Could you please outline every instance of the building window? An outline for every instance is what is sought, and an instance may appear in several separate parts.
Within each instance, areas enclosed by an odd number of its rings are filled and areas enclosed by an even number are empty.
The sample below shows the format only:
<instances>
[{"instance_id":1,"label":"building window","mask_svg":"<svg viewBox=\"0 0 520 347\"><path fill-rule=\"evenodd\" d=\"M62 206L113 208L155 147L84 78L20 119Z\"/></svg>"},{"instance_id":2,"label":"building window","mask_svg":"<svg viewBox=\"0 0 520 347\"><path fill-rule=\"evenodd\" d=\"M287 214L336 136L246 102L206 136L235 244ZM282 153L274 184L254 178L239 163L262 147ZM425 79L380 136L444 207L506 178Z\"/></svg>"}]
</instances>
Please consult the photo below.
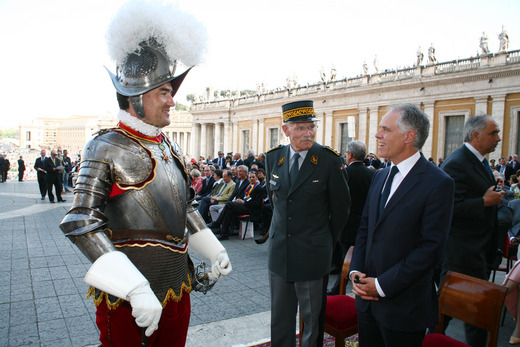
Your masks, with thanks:
<instances>
[{"instance_id":1,"label":"building window","mask_svg":"<svg viewBox=\"0 0 520 347\"><path fill-rule=\"evenodd\" d=\"M242 153L247 153L247 152L250 148L250 130L242 130Z\"/></svg>"},{"instance_id":2,"label":"building window","mask_svg":"<svg viewBox=\"0 0 520 347\"><path fill-rule=\"evenodd\" d=\"M335 139L333 146L335 146L343 156L346 153L348 144L354 140L356 136L356 117L352 116L348 116L345 122L337 124L338 126L336 132L336 136L339 136L339 143ZM337 132L339 129L339 135Z\"/></svg>"},{"instance_id":3,"label":"building window","mask_svg":"<svg viewBox=\"0 0 520 347\"><path fill-rule=\"evenodd\" d=\"M279 143L279 129L277 128L270 128L269 131L269 148L273 148L277 146Z\"/></svg>"},{"instance_id":4,"label":"building window","mask_svg":"<svg viewBox=\"0 0 520 347\"><path fill-rule=\"evenodd\" d=\"M445 137L444 158L446 158L455 150L463 144L463 137L464 119L465 119L464 115L456 115L452 116L445 116Z\"/></svg>"},{"instance_id":5,"label":"building window","mask_svg":"<svg viewBox=\"0 0 520 347\"><path fill-rule=\"evenodd\" d=\"M26 141L31 141L31 133L32 132L28 131L26 133Z\"/></svg>"}]
</instances>

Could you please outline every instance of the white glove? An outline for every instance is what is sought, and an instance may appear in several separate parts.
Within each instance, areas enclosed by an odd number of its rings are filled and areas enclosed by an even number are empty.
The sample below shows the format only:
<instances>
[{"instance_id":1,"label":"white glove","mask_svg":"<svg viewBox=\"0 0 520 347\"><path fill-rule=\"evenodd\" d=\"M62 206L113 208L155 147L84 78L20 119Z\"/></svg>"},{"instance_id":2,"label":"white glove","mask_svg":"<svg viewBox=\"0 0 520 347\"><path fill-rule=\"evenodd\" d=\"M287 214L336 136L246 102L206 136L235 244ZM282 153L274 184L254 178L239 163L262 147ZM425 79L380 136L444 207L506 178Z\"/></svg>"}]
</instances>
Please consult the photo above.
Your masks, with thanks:
<instances>
[{"instance_id":1,"label":"white glove","mask_svg":"<svg viewBox=\"0 0 520 347\"><path fill-rule=\"evenodd\" d=\"M226 250L223 250L210 260L212 264L211 271L208 275L209 279L216 280L222 276L226 276L232 271L232 267Z\"/></svg>"},{"instance_id":2,"label":"white glove","mask_svg":"<svg viewBox=\"0 0 520 347\"><path fill-rule=\"evenodd\" d=\"M232 268L229 258L225 249L210 229L206 228L191 235L189 239L189 247L194 251L200 255L211 261L212 267L211 272L207 274L210 280L215 280L222 276L228 275L231 272Z\"/></svg>"},{"instance_id":3,"label":"white glove","mask_svg":"<svg viewBox=\"0 0 520 347\"><path fill-rule=\"evenodd\" d=\"M129 301L132 307L132 314L136 319L136 324L141 327L148 327L145 332L146 336L150 336L157 328L161 316L162 306L151 289L148 281L128 258L126 255L118 251L112 251L102 255L94 262L85 276L84 282L94 287L107 293L125 300Z\"/></svg>"},{"instance_id":4,"label":"white glove","mask_svg":"<svg viewBox=\"0 0 520 347\"><path fill-rule=\"evenodd\" d=\"M152 335L155 330L157 330L162 311L162 306L148 284L143 284L143 285L132 290L128 295L128 299L132 307L132 314L136 319L136 324L141 328L147 327L145 333L148 337Z\"/></svg>"}]
</instances>

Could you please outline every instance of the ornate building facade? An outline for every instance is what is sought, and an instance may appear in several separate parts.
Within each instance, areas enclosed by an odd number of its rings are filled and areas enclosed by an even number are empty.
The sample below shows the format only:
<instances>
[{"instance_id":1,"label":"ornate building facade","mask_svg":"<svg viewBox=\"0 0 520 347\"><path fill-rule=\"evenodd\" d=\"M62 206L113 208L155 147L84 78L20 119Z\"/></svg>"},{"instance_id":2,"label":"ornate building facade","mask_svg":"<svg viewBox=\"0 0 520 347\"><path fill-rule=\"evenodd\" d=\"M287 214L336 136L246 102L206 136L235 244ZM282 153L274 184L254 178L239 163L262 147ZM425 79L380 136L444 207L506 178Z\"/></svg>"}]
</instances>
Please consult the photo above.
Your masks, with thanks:
<instances>
[{"instance_id":1,"label":"ornate building facade","mask_svg":"<svg viewBox=\"0 0 520 347\"><path fill-rule=\"evenodd\" d=\"M422 153L427 157L433 157L435 161L448 155L463 143L463 126L467 118L482 113L492 115L500 125L502 140L491 157L496 158L520 151L520 50L506 51L440 63L433 59L424 64L418 59L416 66L397 70L386 70L370 74L365 70L364 74L353 78L333 79L306 86L289 85L285 88L272 91L259 90L256 94L238 98L227 97L218 100L193 103L192 112L193 117L190 153L192 157L215 155L217 151L245 153L249 149L253 149L256 153L265 151L279 144L288 142L282 131L281 107L284 103L306 99L314 100L315 110L319 119L317 141L335 148L344 155L347 143L353 140L360 140L366 143L369 151L376 153L377 146L375 136L379 122L390 106L405 102L410 102L420 106L430 119L432 127Z\"/></svg>"},{"instance_id":2,"label":"ornate building facade","mask_svg":"<svg viewBox=\"0 0 520 347\"><path fill-rule=\"evenodd\" d=\"M65 118L61 118L41 117L19 127L20 144L20 148L25 149L34 149L38 151L42 149L50 150L53 149L66 149L72 154L79 154L89 140L101 129L114 127L118 121L115 116L107 115L103 116L73 116ZM192 115L186 112L180 113L172 109L170 113L171 124L162 131L171 139L179 143L185 153L189 153L191 146L191 141Z\"/></svg>"}]
</instances>

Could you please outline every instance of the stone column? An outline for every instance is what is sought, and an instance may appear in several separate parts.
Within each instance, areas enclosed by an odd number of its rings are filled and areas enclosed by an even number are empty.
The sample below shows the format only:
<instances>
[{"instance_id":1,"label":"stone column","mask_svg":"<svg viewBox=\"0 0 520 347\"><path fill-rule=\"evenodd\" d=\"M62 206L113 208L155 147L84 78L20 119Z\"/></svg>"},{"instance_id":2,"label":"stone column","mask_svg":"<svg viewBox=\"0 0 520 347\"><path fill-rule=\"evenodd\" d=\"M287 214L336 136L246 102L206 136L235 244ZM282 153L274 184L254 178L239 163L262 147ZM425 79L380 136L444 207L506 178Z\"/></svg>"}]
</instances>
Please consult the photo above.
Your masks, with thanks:
<instances>
[{"instance_id":1,"label":"stone column","mask_svg":"<svg viewBox=\"0 0 520 347\"><path fill-rule=\"evenodd\" d=\"M324 132L326 129L326 125L325 123L323 114L317 114L317 118L318 120L317 122L318 130L316 134L315 141L323 145L326 145L323 141L324 137ZM283 131L281 131L281 135L283 137L279 140L281 144L285 138Z\"/></svg>"},{"instance_id":2,"label":"stone column","mask_svg":"<svg viewBox=\"0 0 520 347\"><path fill-rule=\"evenodd\" d=\"M214 151L215 151L214 155L217 156L218 151L221 150L223 151L221 137L221 128L220 124L222 123L213 123L215 124L214 127L215 130L214 135L215 133L214 142Z\"/></svg>"},{"instance_id":3,"label":"stone column","mask_svg":"<svg viewBox=\"0 0 520 347\"><path fill-rule=\"evenodd\" d=\"M251 133L252 131L251 142L251 148L256 152L254 153L259 153L260 151L258 141L259 141L258 132L258 119L253 119L252 122L252 126Z\"/></svg>"},{"instance_id":4,"label":"stone column","mask_svg":"<svg viewBox=\"0 0 520 347\"><path fill-rule=\"evenodd\" d=\"M265 130L265 123L263 118L259 120L258 133L259 142L258 143L258 152L264 152L265 150L265 137L266 139Z\"/></svg>"},{"instance_id":5,"label":"stone column","mask_svg":"<svg viewBox=\"0 0 520 347\"><path fill-rule=\"evenodd\" d=\"M329 112L324 114L324 118L323 122L325 126L325 129L324 138L321 143L322 144L333 148L337 147L332 143L333 132L332 134L333 126L333 120L332 113Z\"/></svg>"},{"instance_id":6,"label":"stone column","mask_svg":"<svg viewBox=\"0 0 520 347\"><path fill-rule=\"evenodd\" d=\"M357 140L361 141L364 143L366 142L367 132L368 130L366 126L367 122L367 118L368 114L366 105L359 108L359 110L358 125L357 123L358 129Z\"/></svg>"},{"instance_id":7,"label":"stone column","mask_svg":"<svg viewBox=\"0 0 520 347\"><path fill-rule=\"evenodd\" d=\"M229 120L224 123L224 148L225 152L233 151L233 142L232 125L230 121Z\"/></svg>"},{"instance_id":8,"label":"stone column","mask_svg":"<svg viewBox=\"0 0 520 347\"><path fill-rule=\"evenodd\" d=\"M188 132L186 131L184 131L183 134L183 150L186 155L186 153L189 154L192 158L194 154L189 151L188 142L188 135L187 137Z\"/></svg>"},{"instance_id":9,"label":"stone column","mask_svg":"<svg viewBox=\"0 0 520 347\"><path fill-rule=\"evenodd\" d=\"M234 121L232 125L233 129L233 133L232 136L233 142L232 140L233 145L232 150L233 152L240 151L239 147L238 130L238 122ZM241 154L244 155L244 153Z\"/></svg>"},{"instance_id":10,"label":"stone column","mask_svg":"<svg viewBox=\"0 0 520 347\"><path fill-rule=\"evenodd\" d=\"M198 124L194 122L192 122L191 134L192 134L190 141L190 149L192 149L192 151L191 151L198 161L198 157L200 156L200 149L196 146L198 134L197 133L197 128Z\"/></svg>"},{"instance_id":11,"label":"stone column","mask_svg":"<svg viewBox=\"0 0 520 347\"><path fill-rule=\"evenodd\" d=\"M483 114L487 114L487 96L483 97L475 98L475 115Z\"/></svg>"},{"instance_id":12,"label":"stone column","mask_svg":"<svg viewBox=\"0 0 520 347\"><path fill-rule=\"evenodd\" d=\"M428 118L430 122L430 126L429 130L428 137L423 147L422 151L424 155L427 159L433 156L432 149L433 151L433 136L434 114L434 102L426 102L428 103L424 103L424 111L428 117ZM442 129L438 129L439 132Z\"/></svg>"},{"instance_id":13,"label":"stone column","mask_svg":"<svg viewBox=\"0 0 520 347\"><path fill-rule=\"evenodd\" d=\"M376 132L377 134L378 128L378 108L377 106L373 106L368 109L369 126L368 133L369 137L368 138L367 149L367 153L372 153L370 152L377 154L377 141L375 137Z\"/></svg>"},{"instance_id":14,"label":"stone column","mask_svg":"<svg viewBox=\"0 0 520 347\"><path fill-rule=\"evenodd\" d=\"M208 156L209 155L213 157L213 155L212 153L208 153L207 148L207 124L205 123L201 123L201 128L200 147L200 151L201 155L207 158Z\"/></svg>"},{"instance_id":15,"label":"stone column","mask_svg":"<svg viewBox=\"0 0 520 347\"><path fill-rule=\"evenodd\" d=\"M504 130L505 101L506 95L503 94L499 95L492 95L492 112L491 116L495 119L501 132L505 131ZM490 154L490 158L497 158L501 156L505 156L507 158L508 155L516 150L514 140L514 128L513 126L514 122L510 122L509 150L510 153L502 153L503 144L501 140L498 144L494 152ZM503 135L500 137L503 138Z\"/></svg>"}]
</instances>

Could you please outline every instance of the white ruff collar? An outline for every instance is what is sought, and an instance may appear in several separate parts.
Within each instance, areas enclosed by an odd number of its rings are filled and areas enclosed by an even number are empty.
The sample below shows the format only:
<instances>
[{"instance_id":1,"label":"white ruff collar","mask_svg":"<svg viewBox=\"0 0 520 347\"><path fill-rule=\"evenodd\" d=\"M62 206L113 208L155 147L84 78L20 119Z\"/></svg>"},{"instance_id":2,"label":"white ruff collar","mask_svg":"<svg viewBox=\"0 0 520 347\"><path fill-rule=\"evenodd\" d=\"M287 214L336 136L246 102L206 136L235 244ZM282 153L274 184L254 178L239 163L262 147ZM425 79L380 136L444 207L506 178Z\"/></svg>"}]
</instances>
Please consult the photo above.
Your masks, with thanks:
<instances>
[{"instance_id":1,"label":"white ruff collar","mask_svg":"<svg viewBox=\"0 0 520 347\"><path fill-rule=\"evenodd\" d=\"M126 125L135 130L147 136L152 137L156 137L160 135L163 129L146 123L138 118L133 116L124 110L119 110L117 115L118 119Z\"/></svg>"}]
</instances>

